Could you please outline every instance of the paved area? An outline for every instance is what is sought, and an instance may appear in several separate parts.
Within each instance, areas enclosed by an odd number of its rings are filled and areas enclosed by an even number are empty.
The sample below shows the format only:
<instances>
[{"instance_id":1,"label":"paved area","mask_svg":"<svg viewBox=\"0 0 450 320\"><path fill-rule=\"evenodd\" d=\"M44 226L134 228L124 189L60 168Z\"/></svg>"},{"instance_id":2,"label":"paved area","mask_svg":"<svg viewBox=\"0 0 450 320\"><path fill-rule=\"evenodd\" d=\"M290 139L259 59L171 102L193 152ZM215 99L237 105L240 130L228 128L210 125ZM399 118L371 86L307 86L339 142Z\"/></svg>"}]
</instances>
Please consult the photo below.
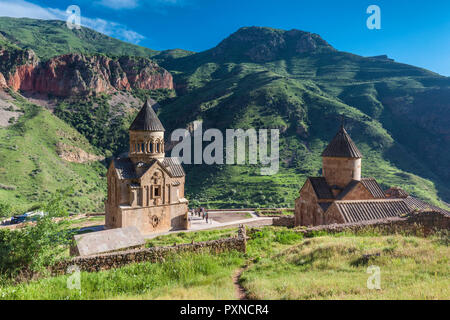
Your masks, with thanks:
<instances>
[{"instance_id":1,"label":"paved area","mask_svg":"<svg viewBox=\"0 0 450 320\"><path fill-rule=\"evenodd\" d=\"M189 214L191 221L191 228L188 230L177 230L159 233L144 235L144 239L151 239L159 236L164 235L183 232L193 232L197 231L206 230L219 229L229 227L233 227L237 226L241 224L248 225L268 225L272 224L272 217L258 217L254 211L247 211L237 210L235 211L208 211L211 218L208 222L200 217L193 215ZM245 217L246 212L252 216L250 217ZM227 219L223 218L227 216L229 217ZM221 219L216 217L221 216Z\"/></svg>"},{"instance_id":2,"label":"paved area","mask_svg":"<svg viewBox=\"0 0 450 320\"><path fill-rule=\"evenodd\" d=\"M189 217L191 221L191 229L187 230L177 230L159 233L144 235L144 239L151 239L163 235L184 232L192 232L204 230L211 230L216 229L237 227L241 224L252 226L256 226L271 225L273 218L271 217L260 217L256 215L254 211L239 210L233 211L228 211L212 210L208 212L210 218L208 222L200 217L189 213ZM95 232L104 230L104 222L98 221L91 221L88 223L83 223L77 227L81 227L79 231L81 233ZM6 227L15 228L21 225L4 226Z\"/></svg>"}]
</instances>

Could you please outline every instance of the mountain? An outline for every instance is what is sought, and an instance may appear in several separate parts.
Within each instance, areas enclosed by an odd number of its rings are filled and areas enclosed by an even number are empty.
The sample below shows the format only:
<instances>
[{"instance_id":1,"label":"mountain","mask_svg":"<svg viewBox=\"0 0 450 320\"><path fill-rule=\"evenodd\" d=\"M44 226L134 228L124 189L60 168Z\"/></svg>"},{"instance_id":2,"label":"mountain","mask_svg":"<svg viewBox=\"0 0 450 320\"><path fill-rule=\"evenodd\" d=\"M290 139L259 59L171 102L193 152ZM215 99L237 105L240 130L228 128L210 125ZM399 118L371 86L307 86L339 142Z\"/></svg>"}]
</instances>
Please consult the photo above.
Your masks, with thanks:
<instances>
[{"instance_id":1,"label":"mountain","mask_svg":"<svg viewBox=\"0 0 450 320\"><path fill-rule=\"evenodd\" d=\"M0 33L5 39L21 48L28 49L32 49L41 60L46 60L54 56L72 53L79 53L88 54L101 53L116 56L128 55L133 56L150 57L159 53L158 51L135 45L110 37L85 27L70 30L64 21L54 20L43 20L24 18L20 18L0 17Z\"/></svg>"},{"instance_id":2,"label":"mountain","mask_svg":"<svg viewBox=\"0 0 450 320\"><path fill-rule=\"evenodd\" d=\"M297 30L288 31L257 27L247 27L240 29L214 48L200 53L160 62L161 65L173 73L179 97L162 106L160 117L168 130L183 127L192 121L202 119L204 128L278 128L281 132L281 171L274 177L263 177L255 173L258 168L234 166L212 167L187 166L188 175L186 190L192 199L218 205L233 203L237 205L290 205L307 175L320 175L320 153L338 129L341 113L346 115L346 127L364 154L363 175L376 177L384 187L398 185L415 195L432 202L443 205L438 199L450 200L449 170L450 156L450 79L424 69L395 62L387 57L364 57L336 50L318 35Z\"/></svg>"},{"instance_id":3,"label":"mountain","mask_svg":"<svg viewBox=\"0 0 450 320\"><path fill-rule=\"evenodd\" d=\"M273 176L260 176L258 165L230 166L184 165L187 172L186 191L192 205L200 204L219 207L291 206L307 176L320 175L321 153L338 129L342 112L346 117L346 128L363 154L362 175L375 177L385 189L393 185L400 186L413 195L441 206L450 201L450 173L447 166L450 161L450 79L424 69L396 62L386 56L364 57L337 50L316 34L298 30L287 31L262 27L247 27L239 29L212 49L196 53L179 49L148 53L144 48L127 44L107 45L115 40L85 28L80 31L69 31L59 22L19 19L10 20L17 29L5 25L6 18L0 18L0 40L7 52L17 52L17 60L7 59L0 64L5 81L0 80L4 86L18 64L13 61L30 61L29 48L36 52L36 65L44 70L47 63L61 66L74 57L84 62L67 68L68 79L88 81L83 70L94 74L105 73L106 85L116 90L102 90L98 92L50 96L39 110L70 130L74 128L87 139L87 145L75 147L95 156L117 155L127 150L127 128L142 100L149 96L159 102L158 113L166 129L166 140L172 129L191 128L194 120L202 120L204 128L276 128L280 130L280 172ZM123 91L122 74L128 74L120 59L135 61L131 56L151 57L153 63L172 74L175 91L166 86L160 88L133 86ZM79 173L88 176L83 195L88 196L90 187L100 193L92 173ZM12 185L12 170L7 170L0 177L0 184ZM21 176L35 190L45 189L45 185ZM64 161L65 154L55 143L51 153ZM0 192L0 199L10 199L16 194L6 189ZM77 163L77 169L89 171L94 162ZM10 91L24 101L19 92L28 98L34 90ZM17 125L9 124L0 133L12 130ZM73 77L74 69L83 71L80 77ZM25 124L31 120L18 114L19 119ZM77 203L79 208L87 208L81 201L81 195ZM20 154L15 153L9 162L14 163ZM142 70L140 63L129 69ZM6 107L0 113L11 115ZM105 67L116 63L117 67L112 69ZM52 32L57 39L49 41ZM80 157L68 155L69 159Z\"/></svg>"},{"instance_id":4,"label":"mountain","mask_svg":"<svg viewBox=\"0 0 450 320\"><path fill-rule=\"evenodd\" d=\"M219 61L233 60L234 61L245 61L259 63L291 57L299 54L324 52L328 53L336 50L318 35L316 34L299 30L292 30L288 31L276 29L260 27L245 27L234 33L224 40L214 48L205 53Z\"/></svg>"},{"instance_id":5,"label":"mountain","mask_svg":"<svg viewBox=\"0 0 450 320\"><path fill-rule=\"evenodd\" d=\"M30 103L18 94L9 89L5 91L0 90L0 202L9 202L17 212L24 212L31 209L39 203L48 200L56 191L72 187L74 192L67 204L70 212L83 212L102 209L102 203L106 186L104 165L100 161L105 158L100 151L90 145L87 139L69 125L54 115L47 109Z\"/></svg>"},{"instance_id":6,"label":"mountain","mask_svg":"<svg viewBox=\"0 0 450 320\"><path fill-rule=\"evenodd\" d=\"M106 166L105 157L116 151L125 148L127 129L136 111L142 104L141 97L150 95L156 97L170 95L173 87L172 75L145 56L114 55L109 52L96 53L96 49L108 50L108 45L103 48L98 45L110 41L113 50L123 46L126 53L139 53L140 48L105 36L88 29L75 36L86 42L81 50L89 53L65 52L48 44L49 52L65 53L50 57L36 55L33 49L23 43L37 45L32 47L39 52L43 36L40 30L54 24L58 26L62 23L32 20L33 29L28 30L30 19L12 19L12 24L20 29L31 31L36 42L27 41L11 43L11 34L1 30L0 41L0 172L0 202L8 202L19 212L30 210L59 190L72 186L75 192L68 202L70 212L102 211L106 187L105 178ZM10 19L0 18L0 23ZM93 40L85 40L90 35ZM65 32L64 27L57 27ZM56 35L59 30L53 30Z\"/></svg>"}]
</instances>

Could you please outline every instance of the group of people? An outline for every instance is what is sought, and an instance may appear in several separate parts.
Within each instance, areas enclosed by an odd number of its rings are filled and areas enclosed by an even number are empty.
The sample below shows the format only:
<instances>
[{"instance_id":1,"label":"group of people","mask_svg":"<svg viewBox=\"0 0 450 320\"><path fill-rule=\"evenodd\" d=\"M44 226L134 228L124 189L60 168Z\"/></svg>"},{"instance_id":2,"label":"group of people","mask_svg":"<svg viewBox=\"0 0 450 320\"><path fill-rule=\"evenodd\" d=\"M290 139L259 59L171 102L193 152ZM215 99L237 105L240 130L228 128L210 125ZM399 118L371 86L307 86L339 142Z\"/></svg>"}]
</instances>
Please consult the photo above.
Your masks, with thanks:
<instances>
[{"instance_id":1,"label":"group of people","mask_svg":"<svg viewBox=\"0 0 450 320\"><path fill-rule=\"evenodd\" d=\"M198 216L202 218L204 221L205 219L207 224L209 220L208 211L203 207L198 207L200 208L195 208L191 209L191 215L194 216Z\"/></svg>"}]
</instances>

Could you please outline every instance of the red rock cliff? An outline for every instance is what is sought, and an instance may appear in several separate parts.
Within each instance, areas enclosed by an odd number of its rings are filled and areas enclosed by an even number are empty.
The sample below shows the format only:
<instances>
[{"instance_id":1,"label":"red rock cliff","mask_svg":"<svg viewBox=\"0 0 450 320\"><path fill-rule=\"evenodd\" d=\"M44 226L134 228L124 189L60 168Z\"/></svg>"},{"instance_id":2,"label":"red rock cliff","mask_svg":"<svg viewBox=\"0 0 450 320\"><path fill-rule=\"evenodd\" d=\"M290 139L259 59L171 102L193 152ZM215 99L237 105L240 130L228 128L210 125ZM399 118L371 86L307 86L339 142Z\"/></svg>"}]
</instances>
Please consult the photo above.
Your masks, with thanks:
<instances>
[{"instance_id":1,"label":"red rock cliff","mask_svg":"<svg viewBox=\"0 0 450 320\"><path fill-rule=\"evenodd\" d=\"M55 57L44 63L40 63L32 50L0 50L0 73L6 80L6 84L14 90L31 91L63 97L96 93L109 93L119 90L129 90L133 88L148 89L173 89L173 79L170 73L147 58L122 57L114 59L101 55L68 54Z\"/></svg>"}]
</instances>

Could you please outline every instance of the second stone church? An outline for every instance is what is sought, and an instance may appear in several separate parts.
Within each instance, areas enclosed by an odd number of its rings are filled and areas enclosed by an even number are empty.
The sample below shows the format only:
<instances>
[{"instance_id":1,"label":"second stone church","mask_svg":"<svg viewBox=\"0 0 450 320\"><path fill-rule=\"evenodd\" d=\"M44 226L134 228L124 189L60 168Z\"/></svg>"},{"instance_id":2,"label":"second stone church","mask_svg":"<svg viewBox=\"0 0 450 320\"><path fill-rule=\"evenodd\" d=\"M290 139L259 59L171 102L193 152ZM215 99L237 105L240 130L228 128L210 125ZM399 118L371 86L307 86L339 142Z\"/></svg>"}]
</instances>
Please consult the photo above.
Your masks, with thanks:
<instances>
[{"instance_id":1,"label":"second stone church","mask_svg":"<svg viewBox=\"0 0 450 320\"><path fill-rule=\"evenodd\" d=\"M137 227L140 232L144 234L180 229L187 229L189 224L187 219L188 203L184 196L185 174L183 168L176 158L165 157L164 136L165 129L147 100L131 125L129 131L129 150L128 157L117 158L112 161L107 172L108 192L105 204L106 214L106 228L121 228L131 226Z\"/></svg>"},{"instance_id":2,"label":"second stone church","mask_svg":"<svg viewBox=\"0 0 450 320\"><path fill-rule=\"evenodd\" d=\"M342 124L338 132L322 153L322 177L309 177L301 188L299 197L295 200L295 226L310 226L347 223L356 223L364 221L384 219L404 215L416 210L431 210L450 214L446 211L411 196L399 188L391 188L384 192L374 178L361 178L361 165L362 155Z\"/></svg>"}]
</instances>

